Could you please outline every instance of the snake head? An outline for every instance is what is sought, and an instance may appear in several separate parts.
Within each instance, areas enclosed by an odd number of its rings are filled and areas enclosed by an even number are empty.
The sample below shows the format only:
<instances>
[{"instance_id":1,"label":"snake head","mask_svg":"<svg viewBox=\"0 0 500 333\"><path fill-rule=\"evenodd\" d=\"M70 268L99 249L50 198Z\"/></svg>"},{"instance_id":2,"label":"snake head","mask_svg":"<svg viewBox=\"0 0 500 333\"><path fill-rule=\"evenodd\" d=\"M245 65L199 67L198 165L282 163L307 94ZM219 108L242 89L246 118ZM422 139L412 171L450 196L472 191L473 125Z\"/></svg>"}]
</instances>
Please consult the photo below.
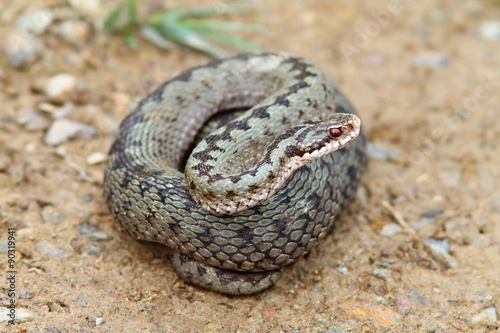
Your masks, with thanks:
<instances>
[{"instance_id":1,"label":"snake head","mask_svg":"<svg viewBox=\"0 0 500 333\"><path fill-rule=\"evenodd\" d=\"M295 129L292 144L286 147L285 151L289 158L295 163L304 164L331 152L341 149L358 136L360 129L361 122L358 116L346 113L337 113L327 120L311 122Z\"/></svg>"}]
</instances>

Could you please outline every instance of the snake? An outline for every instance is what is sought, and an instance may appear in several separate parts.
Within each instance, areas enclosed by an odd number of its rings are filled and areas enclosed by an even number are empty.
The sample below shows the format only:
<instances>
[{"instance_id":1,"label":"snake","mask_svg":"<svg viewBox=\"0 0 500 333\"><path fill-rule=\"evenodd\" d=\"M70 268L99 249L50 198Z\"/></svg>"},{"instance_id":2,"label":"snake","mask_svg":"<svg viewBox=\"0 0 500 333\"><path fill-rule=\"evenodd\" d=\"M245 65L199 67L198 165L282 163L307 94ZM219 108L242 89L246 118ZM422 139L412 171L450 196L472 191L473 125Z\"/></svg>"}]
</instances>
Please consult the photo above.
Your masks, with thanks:
<instances>
[{"instance_id":1,"label":"snake","mask_svg":"<svg viewBox=\"0 0 500 333\"><path fill-rule=\"evenodd\" d=\"M275 284L282 274L283 268L307 254L332 227L335 217L355 195L365 164L366 137L360 129L361 123L352 105L334 82L327 78L317 67L301 58L280 52L242 53L194 67L161 84L139 102L123 120L110 150L104 178L104 195L111 213L124 230L139 240L160 243L172 249L171 264L179 277L189 284L228 295L247 295L259 292Z\"/></svg>"}]
</instances>

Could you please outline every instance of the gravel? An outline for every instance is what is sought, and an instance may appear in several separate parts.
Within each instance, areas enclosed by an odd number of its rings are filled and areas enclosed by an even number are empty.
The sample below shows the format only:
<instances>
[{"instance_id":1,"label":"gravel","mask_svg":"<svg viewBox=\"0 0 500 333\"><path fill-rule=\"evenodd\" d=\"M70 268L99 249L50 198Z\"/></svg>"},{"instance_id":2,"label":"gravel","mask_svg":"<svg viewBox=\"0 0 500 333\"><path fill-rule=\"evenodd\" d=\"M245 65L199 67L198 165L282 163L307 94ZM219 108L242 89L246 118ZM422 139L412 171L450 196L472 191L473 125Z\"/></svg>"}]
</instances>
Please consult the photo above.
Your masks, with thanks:
<instances>
[{"instance_id":1,"label":"gravel","mask_svg":"<svg viewBox=\"0 0 500 333\"><path fill-rule=\"evenodd\" d=\"M15 312L15 317L16 323L21 323L27 321L32 320L34 316L31 312L24 308L22 308L16 307ZM4 322L5 323L12 319L8 316L10 313L10 309L6 307L0 307L0 323Z\"/></svg>"},{"instance_id":2,"label":"gravel","mask_svg":"<svg viewBox=\"0 0 500 333\"><path fill-rule=\"evenodd\" d=\"M89 238L101 241L107 241L112 239L112 237L108 235L101 229L97 226L90 223L82 223L84 224L77 225L75 228L80 234Z\"/></svg>"},{"instance_id":3,"label":"gravel","mask_svg":"<svg viewBox=\"0 0 500 333\"><path fill-rule=\"evenodd\" d=\"M372 143L368 143L367 146L367 153L368 157L377 159L382 161L386 161L390 159L391 158L396 158L400 156L400 151L387 148L381 145Z\"/></svg>"},{"instance_id":4,"label":"gravel","mask_svg":"<svg viewBox=\"0 0 500 333\"><path fill-rule=\"evenodd\" d=\"M54 21L54 13L47 9L39 10L28 12L24 14L18 18L15 24L15 28L17 32L27 34L39 35L43 34Z\"/></svg>"},{"instance_id":5,"label":"gravel","mask_svg":"<svg viewBox=\"0 0 500 333\"><path fill-rule=\"evenodd\" d=\"M448 268L458 268L458 263L451 257L450 253L451 253L449 244L448 244L447 240L439 240L432 238L428 238L423 241L426 248L431 255L433 259L440 263L443 267Z\"/></svg>"},{"instance_id":6,"label":"gravel","mask_svg":"<svg viewBox=\"0 0 500 333\"><path fill-rule=\"evenodd\" d=\"M478 36L484 39L487 39L500 41L500 21L489 21L482 23L479 27L478 32Z\"/></svg>"},{"instance_id":7,"label":"gravel","mask_svg":"<svg viewBox=\"0 0 500 333\"><path fill-rule=\"evenodd\" d=\"M495 328L499 326L497 315L495 307L488 307L480 312L480 313L476 315L468 321L468 324L474 327L482 327Z\"/></svg>"},{"instance_id":8,"label":"gravel","mask_svg":"<svg viewBox=\"0 0 500 333\"><path fill-rule=\"evenodd\" d=\"M46 130L50 125L50 121L39 112L39 111L29 108L22 109L18 118L18 123L26 129L30 131L37 131Z\"/></svg>"},{"instance_id":9,"label":"gravel","mask_svg":"<svg viewBox=\"0 0 500 333\"><path fill-rule=\"evenodd\" d=\"M450 62L450 58L447 56L443 54L437 53L427 53L423 54L417 55L413 58L413 62L417 65L424 67L439 68L443 68L448 66Z\"/></svg>"},{"instance_id":10,"label":"gravel","mask_svg":"<svg viewBox=\"0 0 500 333\"><path fill-rule=\"evenodd\" d=\"M39 59L42 54L42 46L37 39L30 35L25 35L14 32L10 32L4 37L3 50L4 55L8 63L16 69L19 70L25 70Z\"/></svg>"},{"instance_id":11,"label":"gravel","mask_svg":"<svg viewBox=\"0 0 500 333\"><path fill-rule=\"evenodd\" d=\"M55 146L65 142L70 139L77 137L82 138L90 138L96 134L96 130L92 127L81 123L65 119L57 119L51 126L47 132L45 136L44 143L50 146Z\"/></svg>"},{"instance_id":12,"label":"gravel","mask_svg":"<svg viewBox=\"0 0 500 333\"><path fill-rule=\"evenodd\" d=\"M77 82L76 77L70 74L66 73L60 73L53 76L47 80L45 88L45 93L50 100L58 102L65 99L65 98L76 90Z\"/></svg>"},{"instance_id":13,"label":"gravel","mask_svg":"<svg viewBox=\"0 0 500 333\"><path fill-rule=\"evenodd\" d=\"M51 256L52 257L59 259L64 259L70 256L61 249L55 245L47 241L39 241L36 245L37 251L42 254Z\"/></svg>"}]
</instances>

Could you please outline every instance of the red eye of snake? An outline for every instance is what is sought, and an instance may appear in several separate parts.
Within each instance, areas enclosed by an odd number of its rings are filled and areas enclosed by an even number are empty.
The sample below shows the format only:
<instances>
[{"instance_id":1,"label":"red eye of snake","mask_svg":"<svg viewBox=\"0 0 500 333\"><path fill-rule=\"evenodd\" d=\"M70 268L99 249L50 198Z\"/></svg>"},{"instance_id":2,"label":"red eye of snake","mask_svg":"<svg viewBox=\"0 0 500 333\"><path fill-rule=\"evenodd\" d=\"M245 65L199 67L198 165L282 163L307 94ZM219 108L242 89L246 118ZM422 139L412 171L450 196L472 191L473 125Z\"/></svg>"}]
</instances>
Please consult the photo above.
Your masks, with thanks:
<instances>
[{"instance_id":1,"label":"red eye of snake","mask_svg":"<svg viewBox=\"0 0 500 333\"><path fill-rule=\"evenodd\" d=\"M342 134L342 132L340 128L331 128L330 130L329 128L329 133L332 137L337 138L341 136Z\"/></svg>"}]
</instances>

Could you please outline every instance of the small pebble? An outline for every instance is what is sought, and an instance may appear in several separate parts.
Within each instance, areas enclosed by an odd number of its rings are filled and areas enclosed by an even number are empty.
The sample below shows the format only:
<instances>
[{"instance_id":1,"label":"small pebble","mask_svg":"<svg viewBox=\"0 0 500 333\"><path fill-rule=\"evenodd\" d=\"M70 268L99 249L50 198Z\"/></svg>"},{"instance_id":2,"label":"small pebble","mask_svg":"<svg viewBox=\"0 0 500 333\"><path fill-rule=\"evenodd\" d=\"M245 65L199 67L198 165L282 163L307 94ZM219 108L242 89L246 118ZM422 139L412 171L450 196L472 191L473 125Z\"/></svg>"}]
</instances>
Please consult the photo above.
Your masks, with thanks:
<instances>
[{"instance_id":1,"label":"small pebble","mask_svg":"<svg viewBox=\"0 0 500 333\"><path fill-rule=\"evenodd\" d=\"M386 161L390 159L391 158L396 158L400 156L400 151L396 150L389 149L380 145L372 143L368 143L367 146L367 153L368 157L377 159L382 161Z\"/></svg>"},{"instance_id":2,"label":"small pebble","mask_svg":"<svg viewBox=\"0 0 500 333\"><path fill-rule=\"evenodd\" d=\"M80 296L77 300L77 302L81 305L85 307L88 306L88 302L85 298L81 297Z\"/></svg>"},{"instance_id":3,"label":"small pebble","mask_svg":"<svg viewBox=\"0 0 500 333\"><path fill-rule=\"evenodd\" d=\"M445 211L442 209L433 209L420 213L421 217L426 218L433 218L443 213Z\"/></svg>"},{"instance_id":4,"label":"small pebble","mask_svg":"<svg viewBox=\"0 0 500 333\"><path fill-rule=\"evenodd\" d=\"M337 269L338 272L344 275L348 274L349 273L348 269L344 266L339 266Z\"/></svg>"},{"instance_id":5,"label":"small pebble","mask_svg":"<svg viewBox=\"0 0 500 333\"><path fill-rule=\"evenodd\" d=\"M384 236L391 236L402 231L402 227L400 225L393 223L387 223L379 232L380 234Z\"/></svg>"},{"instance_id":6,"label":"small pebble","mask_svg":"<svg viewBox=\"0 0 500 333\"><path fill-rule=\"evenodd\" d=\"M461 168L457 167L453 167L446 170L447 171L442 171L439 175L443 185L451 187L457 187L461 184L462 178L462 172Z\"/></svg>"},{"instance_id":7,"label":"small pebble","mask_svg":"<svg viewBox=\"0 0 500 333\"><path fill-rule=\"evenodd\" d=\"M482 327L495 328L499 325L495 307L489 307L480 312L480 313L476 315L468 321L468 324L474 327Z\"/></svg>"},{"instance_id":8,"label":"small pebble","mask_svg":"<svg viewBox=\"0 0 500 333\"><path fill-rule=\"evenodd\" d=\"M8 242L6 241L0 240L0 253L6 253L8 250Z\"/></svg>"},{"instance_id":9,"label":"small pebble","mask_svg":"<svg viewBox=\"0 0 500 333\"><path fill-rule=\"evenodd\" d=\"M42 53L42 46L34 36L18 34L20 33L10 32L4 37L3 50L4 55L8 63L18 70L25 70L39 59Z\"/></svg>"},{"instance_id":10,"label":"small pebble","mask_svg":"<svg viewBox=\"0 0 500 333\"><path fill-rule=\"evenodd\" d=\"M422 54L418 55L413 58L413 62L418 65L423 67L442 68L446 67L449 65L450 61L449 57L439 53L425 53L427 54Z\"/></svg>"},{"instance_id":11,"label":"small pebble","mask_svg":"<svg viewBox=\"0 0 500 333\"><path fill-rule=\"evenodd\" d=\"M392 275L392 271L388 269L382 268L378 268L373 269L371 273L371 275L381 279L385 279L391 277Z\"/></svg>"},{"instance_id":12,"label":"small pebble","mask_svg":"<svg viewBox=\"0 0 500 333\"><path fill-rule=\"evenodd\" d=\"M53 244L47 241L39 241L36 245L37 247L37 251L42 254L51 256L60 259L64 259L68 257L69 255L59 248Z\"/></svg>"},{"instance_id":13,"label":"small pebble","mask_svg":"<svg viewBox=\"0 0 500 333\"><path fill-rule=\"evenodd\" d=\"M434 222L434 219L430 218L423 218L417 221L411 221L410 224L413 228L417 230L421 229L426 226Z\"/></svg>"},{"instance_id":14,"label":"small pebble","mask_svg":"<svg viewBox=\"0 0 500 333\"><path fill-rule=\"evenodd\" d=\"M73 113L75 110L75 106L72 102L68 101L69 102L65 102L62 106L57 107L53 110L52 115L54 119L60 119L65 118L69 115Z\"/></svg>"},{"instance_id":15,"label":"small pebble","mask_svg":"<svg viewBox=\"0 0 500 333\"><path fill-rule=\"evenodd\" d=\"M77 81L76 77L70 74L64 73L60 73L53 76L47 80L45 88L45 93L50 100L58 102L62 101L63 99L76 90L77 85Z\"/></svg>"},{"instance_id":16,"label":"small pebble","mask_svg":"<svg viewBox=\"0 0 500 333\"><path fill-rule=\"evenodd\" d=\"M95 135L96 131L93 127L79 123L74 121L63 119L59 119L54 122L46 133L44 141L47 145L54 146L58 145L65 142L69 139L77 137L84 138L89 138Z\"/></svg>"},{"instance_id":17,"label":"small pebble","mask_svg":"<svg viewBox=\"0 0 500 333\"><path fill-rule=\"evenodd\" d=\"M105 321L105 319L100 317L97 317L95 321L96 325L100 325L104 323Z\"/></svg>"},{"instance_id":18,"label":"small pebble","mask_svg":"<svg viewBox=\"0 0 500 333\"><path fill-rule=\"evenodd\" d=\"M54 13L49 10L45 9L43 10L39 10L26 13L17 19L16 24L16 31L22 34L27 34L40 35L45 32L54 20Z\"/></svg>"},{"instance_id":19,"label":"small pebble","mask_svg":"<svg viewBox=\"0 0 500 333\"><path fill-rule=\"evenodd\" d=\"M108 235L102 230L98 227L92 224L88 223L82 223L84 224L77 225L75 228L80 234L89 238L101 241L107 241L112 239L112 237Z\"/></svg>"},{"instance_id":20,"label":"small pebble","mask_svg":"<svg viewBox=\"0 0 500 333\"><path fill-rule=\"evenodd\" d=\"M495 40L500 41L500 21L490 21L482 23L479 27L478 32L478 36L485 39Z\"/></svg>"},{"instance_id":21,"label":"small pebble","mask_svg":"<svg viewBox=\"0 0 500 333\"><path fill-rule=\"evenodd\" d=\"M76 10L80 13L84 15L94 16L98 16L101 13L102 9L100 0L69 0L70 5Z\"/></svg>"},{"instance_id":22,"label":"small pebble","mask_svg":"<svg viewBox=\"0 0 500 333\"><path fill-rule=\"evenodd\" d=\"M86 252L90 255L94 256L98 256L101 254L102 250L102 245L97 243L90 243L89 246L89 250Z\"/></svg>"},{"instance_id":23,"label":"small pebble","mask_svg":"<svg viewBox=\"0 0 500 333\"><path fill-rule=\"evenodd\" d=\"M61 23L57 28L57 34L62 40L75 46L82 46L90 38L91 32L90 27L87 23L82 21L77 21L69 20Z\"/></svg>"},{"instance_id":24,"label":"small pebble","mask_svg":"<svg viewBox=\"0 0 500 333\"><path fill-rule=\"evenodd\" d=\"M33 320L33 314L24 308L22 308L16 307L15 312L15 317L16 323L21 323L26 321ZM11 309L10 309L6 307L0 307L0 323L5 322L7 322L12 319L8 316L10 313Z\"/></svg>"},{"instance_id":25,"label":"small pebble","mask_svg":"<svg viewBox=\"0 0 500 333\"><path fill-rule=\"evenodd\" d=\"M95 152L91 154L86 158L86 163L90 165L94 165L101 164L107 161L107 155L103 153L99 152Z\"/></svg>"},{"instance_id":26,"label":"small pebble","mask_svg":"<svg viewBox=\"0 0 500 333\"><path fill-rule=\"evenodd\" d=\"M458 263L451 257L450 252L450 246L446 240L439 240L432 238L426 238L423 242L433 259L434 259L446 268L458 268Z\"/></svg>"},{"instance_id":27,"label":"small pebble","mask_svg":"<svg viewBox=\"0 0 500 333\"><path fill-rule=\"evenodd\" d=\"M30 298L30 294L29 291L24 291L20 296L20 298L24 299L28 299Z\"/></svg>"},{"instance_id":28,"label":"small pebble","mask_svg":"<svg viewBox=\"0 0 500 333\"><path fill-rule=\"evenodd\" d=\"M47 129L50 125L50 121L41 114L36 110L30 108L26 108L21 110L20 115L18 119L18 123L26 129L30 131L38 131Z\"/></svg>"},{"instance_id":29,"label":"small pebble","mask_svg":"<svg viewBox=\"0 0 500 333\"><path fill-rule=\"evenodd\" d=\"M396 295L395 298L396 302L397 312L403 316L404 316L408 315L411 311L412 307L412 303L411 299L403 295Z\"/></svg>"},{"instance_id":30,"label":"small pebble","mask_svg":"<svg viewBox=\"0 0 500 333\"><path fill-rule=\"evenodd\" d=\"M413 289L410 293L409 298L414 302L418 303L423 306L430 307L435 305L429 301L427 297L428 296L422 295L415 289Z\"/></svg>"},{"instance_id":31,"label":"small pebble","mask_svg":"<svg viewBox=\"0 0 500 333\"><path fill-rule=\"evenodd\" d=\"M41 214L42 218L45 222L53 224L57 224L62 223L63 219L59 213L55 210L53 206L46 206L42 209Z\"/></svg>"}]
</instances>

